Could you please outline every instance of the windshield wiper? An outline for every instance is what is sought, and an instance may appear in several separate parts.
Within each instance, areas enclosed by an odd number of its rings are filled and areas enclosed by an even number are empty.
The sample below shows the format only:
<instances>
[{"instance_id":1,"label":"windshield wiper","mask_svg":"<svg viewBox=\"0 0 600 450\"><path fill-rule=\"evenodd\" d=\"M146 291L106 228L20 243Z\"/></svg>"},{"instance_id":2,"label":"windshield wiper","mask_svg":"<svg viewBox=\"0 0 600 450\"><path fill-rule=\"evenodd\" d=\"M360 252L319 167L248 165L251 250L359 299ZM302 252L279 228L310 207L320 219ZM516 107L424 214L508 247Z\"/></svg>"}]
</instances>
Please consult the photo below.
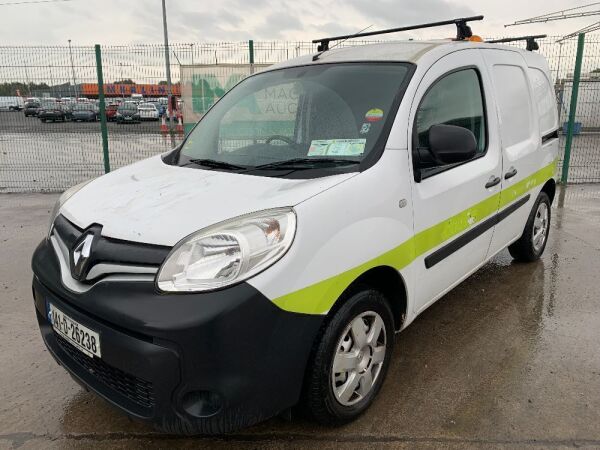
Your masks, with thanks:
<instances>
[{"instance_id":1,"label":"windshield wiper","mask_svg":"<svg viewBox=\"0 0 600 450\"><path fill-rule=\"evenodd\" d=\"M184 165L193 164L197 164L203 166L214 168L217 168L233 170L243 170L247 169L247 167L234 164L222 161L211 159L198 158L196 159L191 159Z\"/></svg>"},{"instance_id":2,"label":"windshield wiper","mask_svg":"<svg viewBox=\"0 0 600 450\"><path fill-rule=\"evenodd\" d=\"M250 168L249 170L274 169L310 169L323 164L336 165L347 165L360 164L360 161L340 158L315 158L306 157L302 158L297 158L269 163L256 166L254 168Z\"/></svg>"}]
</instances>

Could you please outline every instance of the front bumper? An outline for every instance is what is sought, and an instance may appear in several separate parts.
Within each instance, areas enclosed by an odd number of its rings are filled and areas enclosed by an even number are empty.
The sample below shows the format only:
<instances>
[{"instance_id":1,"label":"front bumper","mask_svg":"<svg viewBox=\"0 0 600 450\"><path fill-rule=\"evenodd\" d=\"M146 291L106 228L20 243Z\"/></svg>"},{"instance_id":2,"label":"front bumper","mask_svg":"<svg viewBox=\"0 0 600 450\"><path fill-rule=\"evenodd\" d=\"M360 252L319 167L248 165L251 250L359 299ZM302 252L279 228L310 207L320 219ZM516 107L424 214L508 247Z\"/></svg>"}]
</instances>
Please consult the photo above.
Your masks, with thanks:
<instances>
[{"instance_id":1,"label":"front bumper","mask_svg":"<svg viewBox=\"0 0 600 450\"><path fill-rule=\"evenodd\" d=\"M72 118L74 121L91 121L95 120L95 115L89 114L74 114L73 113Z\"/></svg>"},{"instance_id":2,"label":"front bumper","mask_svg":"<svg viewBox=\"0 0 600 450\"><path fill-rule=\"evenodd\" d=\"M117 116L116 119L117 122L124 123L139 123L141 119L140 118L139 116Z\"/></svg>"},{"instance_id":3,"label":"front bumper","mask_svg":"<svg viewBox=\"0 0 600 450\"><path fill-rule=\"evenodd\" d=\"M46 113L38 113L38 117L41 119L53 120L54 119L62 119L64 118L64 114L60 113L48 112L44 112Z\"/></svg>"},{"instance_id":4,"label":"front bumper","mask_svg":"<svg viewBox=\"0 0 600 450\"><path fill-rule=\"evenodd\" d=\"M242 283L224 290L199 294L161 294L156 291L152 281L100 281L84 293L73 293L61 284L58 261L51 246L45 239L35 251L32 263L34 273L33 288L37 316L43 339L54 358L79 382L131 416L156 424L163 430L199 433L223 433L254 424L293 406L299 399L306 365L314 339L322 322L322 316L295 314L281 310L248 283ZM100 334L102 359L86 357L55 334L47 318L47 302L52 303L72 318Z\"/></svg>"}]
</instances>

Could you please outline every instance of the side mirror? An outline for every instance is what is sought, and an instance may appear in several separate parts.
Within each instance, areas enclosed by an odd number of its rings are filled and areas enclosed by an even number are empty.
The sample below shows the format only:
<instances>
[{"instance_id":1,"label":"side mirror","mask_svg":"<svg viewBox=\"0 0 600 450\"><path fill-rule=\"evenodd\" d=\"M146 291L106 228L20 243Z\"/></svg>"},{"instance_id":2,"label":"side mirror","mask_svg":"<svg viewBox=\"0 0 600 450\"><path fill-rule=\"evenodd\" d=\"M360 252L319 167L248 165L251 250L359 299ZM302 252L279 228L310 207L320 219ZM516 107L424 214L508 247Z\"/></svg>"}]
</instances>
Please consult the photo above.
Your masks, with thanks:
<instances>
[{"instance_id":1,"label":"side mirror","mask_svg":"<svg viewBox=\"0 0 600 450\"><path fill-rule=\"evenodd\" d=\"M453 125L437 124L430 127L428 134L429 140L429 149L435 159L445 164L456 163L466 161L474 157L477 150L477 141L473 133L468 129Z\"/></svg>"}]
</instances>

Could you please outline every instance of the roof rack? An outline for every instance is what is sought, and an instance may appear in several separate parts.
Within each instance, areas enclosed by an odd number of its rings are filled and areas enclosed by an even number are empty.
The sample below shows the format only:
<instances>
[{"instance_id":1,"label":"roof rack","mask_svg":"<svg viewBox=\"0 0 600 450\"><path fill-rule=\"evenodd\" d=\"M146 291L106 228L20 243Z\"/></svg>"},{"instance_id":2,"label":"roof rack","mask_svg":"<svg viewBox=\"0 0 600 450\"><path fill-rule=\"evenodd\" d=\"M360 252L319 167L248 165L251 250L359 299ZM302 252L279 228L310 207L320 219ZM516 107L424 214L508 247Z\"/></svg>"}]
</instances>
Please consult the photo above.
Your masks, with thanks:
<instances>
[{"instance_id":1,"label":"roof rack","mask_svg":"<svg viewBox=\"0 0 600 450\"><path fill-rule=\"evenodd\" d=\"M519 41L526 41L527 43L526 50L529 51L539 50L539 45L536 40L547 37L547 34L541 35L534 35L500 39L485 41L491 43L505 43Z\"/></svg>"},{"instance_id":2,"label":"roof rack","mask_svg":"<svg viewBox=\"0 0 600 450\"><path fill-rule=\"evenodd\" d=\"M317 50L320 52L328 51L329 47L329 43L332 41L338 41L353 38L371 36L398 32L412 30L435 27L454 24L457 26L457 33L456 40L463 40L472 36L472 31L466 22L483 20L483 15L469 17L459 18L443 21L422 24L396 28L387 29L376 31L337 36L318 39L313 40L312 43L319 43Z\"/></svg>"}]
</instances>

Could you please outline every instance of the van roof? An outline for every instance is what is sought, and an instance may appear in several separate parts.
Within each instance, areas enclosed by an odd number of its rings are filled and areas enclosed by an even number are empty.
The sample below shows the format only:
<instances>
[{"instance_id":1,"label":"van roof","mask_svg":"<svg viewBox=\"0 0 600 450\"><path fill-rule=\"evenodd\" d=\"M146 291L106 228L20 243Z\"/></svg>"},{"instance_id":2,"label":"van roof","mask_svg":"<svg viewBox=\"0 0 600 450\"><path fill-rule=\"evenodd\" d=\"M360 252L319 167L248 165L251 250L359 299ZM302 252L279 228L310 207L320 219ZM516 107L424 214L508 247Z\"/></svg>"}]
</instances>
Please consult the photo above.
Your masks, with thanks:
<instances>
[{"instance_id":1,"label":"van roof","mask_svg":"<svg viewBox=\"0 0 600 450\"><path fill-rule=\"evenodd\" d=\"M304 65L326 63L369 61L407 62L416 63L427 54L434 51L439 52L440 56L458 50L468 48L490 48L520 52L528 62L539 58L544 59L541 55L512 46L482 42L458 41L451 39L440 39L438 40L420 40L392 41L343 47L332 47L327 51L321 53L317 60L313 61L313 54L298 57L270 66L267 70Z\"/></svg>"}]
</instances>

